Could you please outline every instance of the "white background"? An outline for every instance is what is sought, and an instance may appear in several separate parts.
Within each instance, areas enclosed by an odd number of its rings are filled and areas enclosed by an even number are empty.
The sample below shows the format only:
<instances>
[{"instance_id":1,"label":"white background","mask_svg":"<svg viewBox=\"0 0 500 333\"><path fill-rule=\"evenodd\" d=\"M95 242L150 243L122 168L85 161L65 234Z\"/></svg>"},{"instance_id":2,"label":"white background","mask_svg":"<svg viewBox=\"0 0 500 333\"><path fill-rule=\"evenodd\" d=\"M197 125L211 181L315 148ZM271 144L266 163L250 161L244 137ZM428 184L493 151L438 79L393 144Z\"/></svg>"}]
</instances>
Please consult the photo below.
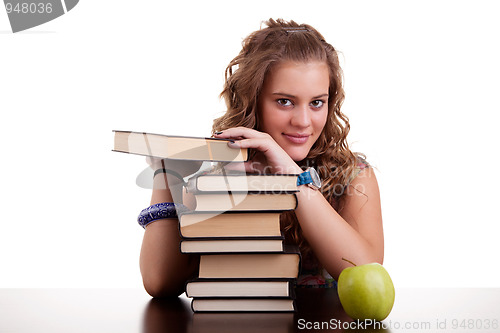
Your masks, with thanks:
<instances>
[{"instance_id":1,"label":"white background","mask_svg":"<svg viewBox=\"0 0 500 333\"><path fill-rule=\"evenodd\" d=\"M351 118L351 149L364 152L377 170L382 197L386 245L385 264L397 287L500 287L498 227L499 171L497 115L500 111L499 93L500 57L498 6L491 1L175 1L82 0L72 11L56 20L22 33L12 34L5 11L0 10L1 209L0 222L0 288L31 287L141 287L138 260L143 231L136 223L136 215L149 204L150 192L135 185L135 178L146 166L142 157L111 152L113 129L200 136L210 135L211 120L225 110L219 98L225 66L239 51L242 39L270 17L290 19L315 26L342 54L346 94L344 112Z\"/></svg>"}]
</instances>

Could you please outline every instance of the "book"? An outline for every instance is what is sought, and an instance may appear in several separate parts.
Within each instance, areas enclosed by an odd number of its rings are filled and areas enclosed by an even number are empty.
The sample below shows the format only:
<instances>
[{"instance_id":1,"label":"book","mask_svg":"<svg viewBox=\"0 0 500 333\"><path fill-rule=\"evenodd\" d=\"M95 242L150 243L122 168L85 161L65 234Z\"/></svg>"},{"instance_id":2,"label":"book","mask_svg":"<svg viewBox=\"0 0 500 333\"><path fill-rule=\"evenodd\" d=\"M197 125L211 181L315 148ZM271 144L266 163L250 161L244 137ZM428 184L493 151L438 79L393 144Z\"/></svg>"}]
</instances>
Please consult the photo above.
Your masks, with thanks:
<instances>
[{"instance_id":1,"label":"book","mask_svg":"<svg viewBox=\"0 0 500 333\"><path fill-rule=\"evenodd\" d=\"M227 144L230 140L215 138L207 138L183 136L176 136L139 132L114 130L114 147L113 151L141 155L163 158L182 160L224 161L228 162L237 161L246 161L248 158L248 149L229 148Z\"/></svg>"},{"instance_id":2,"label":"book","mask_svg":"<svg viewBox=\"0 0 500 333\"><path fill-rule=\"evenodd\" d=\"M297 199L295 194L276 194L262 193L258 194L254 193L219 193L207 194L194 194L196 205L195 210L200 211L279 211L294 210L297 205Z\"/></svg>"},{"instance_id":3,"label":"book","mask_svg":"<svg viewBox=\"0 0 500 333\"><path fill-rule=\"evenodd\" d=\"M209 174L199 175L189 178L187 186L187 191L193 193L216 192L228 193L241 192L266 193L289 193L298 192L297 181L298 174L252 174L231 172L227 174Z\"/></svg>"},{"instance_id":4,"label":"book","mask_svg":"<svg viewBox=\"0 0 500 333\"><path fill-rule=\"evenodd\" d=\"M185 238L206 237L236 237L281 236L280 223L280 212L262 212L258 211L246 212L208 212L190 211L180 215L179 222L180 235Z\"/></svg>"},{"instance_id":5,"label":"book","mask_svg":"<svg viewBox=\"0 0 500 333\"><path fill-rule=\"evenodd\" d=\"M204 297L237 297L241 298L246 297L270 297L295 298L294 285L294 279L203 279L197 278L191 280L186 283L186 296L199 298Z\"/></svg>"},{"instance_id":6,"label":"book","mask_svg":"<svg viewBox=\"0 0 500 333\"><path fill-rule=\"evenodd\" d=\"M227 238L216 238L210 237L194 239L182 239L180 243L180 249L182 253L224 253L263 252L282 252L284 249L284 236L279 237L249 237L243 238L239 237Z\"/></svg>"},{"instance_id":7,"label":"book","mask_svg":"<svg viewBox=\"0 0 500 333\"><path fill-rule=\"evenodd\" d=\"M300 263L300 253L297 247L285 246L284 252L280 253L248 253L226 254L204 254L200 256L199 273L199 278L298 278Z\"/></svg>"},{"instance_id":8,"label":"book","mask_svg":"<svg viewBox=\"0 0 500 333\"><path fill-rule=\"evenodd\" d=\"M225 333L284 333L295 332L297 325L294 325L294 318L295 314L292 312L270 312L266 313L258 312L195 312L192 316L192 321L188 331L190 333L206 333L210 332Z\"/></svg>"},{"instance_id":9,"label":"book","mask_svg":"<svg viewBox=\"0 0 500 333\"><path fill-rule=\"evenodd\" d=\"M295 300L286 298L281 299L279 298L258 298L254 299L242 298L194 298L191 303L191 305L193 312L296 312Z\"/></svg>"}]
</instances>

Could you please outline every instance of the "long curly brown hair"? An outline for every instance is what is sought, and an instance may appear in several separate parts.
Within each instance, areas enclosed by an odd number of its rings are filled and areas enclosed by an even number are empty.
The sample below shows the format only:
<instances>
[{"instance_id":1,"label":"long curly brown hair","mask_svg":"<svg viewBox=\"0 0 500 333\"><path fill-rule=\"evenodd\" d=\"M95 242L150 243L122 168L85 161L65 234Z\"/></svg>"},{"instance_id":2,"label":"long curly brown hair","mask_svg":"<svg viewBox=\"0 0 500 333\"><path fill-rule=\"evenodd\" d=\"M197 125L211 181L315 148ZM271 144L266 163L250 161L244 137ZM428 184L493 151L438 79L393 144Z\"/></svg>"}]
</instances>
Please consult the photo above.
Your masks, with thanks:
<instances>
[{"instance_id":1,"label":"long curly brown hair","mask_svg":"<svg viewBox=\"0 0 500 333\"><path fill-rule=\"evenodd\" d=\"M281 62L288 61L300 62L323 61L328 65L330 79L327 122L321 134L304 160L297 163L303 168L314 166L323 180L322 193L337 211L341 210L341 201L358 163L358 156L349 149L346 139L350 129L349 120L340 110L345 97L343 86L343 74L339 64L337 52L316 29L306 24L298 24L293 21L275 20L271 19L265 22L266 27L254 32L244 39L242 50L229 64L225 71L225 86L220 96L226 101L227 113L214 120L212 131L215 132L239 126L260 130L259 114L258 110L260 93L266 76L272 67ZM288 242L299 245L303 253L310 252L310 247L302 234L300 226L294 212L284 212L280 219Z\"/></svg>"}]
</instances>

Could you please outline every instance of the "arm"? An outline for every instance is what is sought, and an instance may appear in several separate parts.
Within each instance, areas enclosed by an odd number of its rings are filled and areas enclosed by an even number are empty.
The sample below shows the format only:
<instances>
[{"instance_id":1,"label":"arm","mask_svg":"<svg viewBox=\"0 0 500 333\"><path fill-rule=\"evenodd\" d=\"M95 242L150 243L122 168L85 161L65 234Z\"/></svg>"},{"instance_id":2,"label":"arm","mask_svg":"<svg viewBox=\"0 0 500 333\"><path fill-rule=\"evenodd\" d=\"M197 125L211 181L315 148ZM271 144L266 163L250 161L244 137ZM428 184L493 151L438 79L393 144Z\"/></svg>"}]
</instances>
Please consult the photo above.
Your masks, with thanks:
<instances>
[{"instance_id":1,"label":"arm","mask_svg":"<svg viewBox=\"0 0 500 333\"><path fill-rule=\"evenodd\" d=\"M150 223L146 228L143 240L140 256L140 268L145 289L152 297L158 297L177 296L184 292L185 282L196 274L198 266L198 256L183 254L180 251L179 246L180 238L177 219L162 219ZM171 190L176 194L175 202L180 202L176 197L181 194L181 186L171 185L169 188L168 183L175 184L176 179L166 174L160 174L155 177L151 202L153 204L164 202L174 202Z\"/></svg>"},{"instance_id":2,"label":"arm","mask_svg":"<svg viewBox=\"0 0 500 333\"><path fill-rule=\"evenodd\" d=\"M383 233L379 191L377 181L372 169L367 167L353 181L348 188L343 204L343 209L338 213L324 197L321 193L303 185L297 194L298 206L295 212L305 237L319 261L333 277L337 279L342 269L350 265L342 260L342 256L360 265L372 262L383 263ZM237 139L233 147L253 148L259 151L254 161L250 161L245 164L245 170L253 172L262 171L263 165L271 168L270 172L279 173L299 173L303 171L278 144L274 141L270 135L245 128L240 127L225 130L219 137Z\"/></svg>"},{"instance_id":3,"label":"arm","mask_svg":"<svg viewBox=\"0 0 500 333\"><path fill-rule=\"evenodd\" d=\"M299 203L295 212L305 236L318 259L328 272L337 280L341 270L351 265L341 259L345 258L359 265L374 262L383 263L384 243L379 191L377 181L372 168L366 168L358 175L347 189L342 210L338 214L320 192L303 185L297 195Z\"/></svg>"}]
</instances>

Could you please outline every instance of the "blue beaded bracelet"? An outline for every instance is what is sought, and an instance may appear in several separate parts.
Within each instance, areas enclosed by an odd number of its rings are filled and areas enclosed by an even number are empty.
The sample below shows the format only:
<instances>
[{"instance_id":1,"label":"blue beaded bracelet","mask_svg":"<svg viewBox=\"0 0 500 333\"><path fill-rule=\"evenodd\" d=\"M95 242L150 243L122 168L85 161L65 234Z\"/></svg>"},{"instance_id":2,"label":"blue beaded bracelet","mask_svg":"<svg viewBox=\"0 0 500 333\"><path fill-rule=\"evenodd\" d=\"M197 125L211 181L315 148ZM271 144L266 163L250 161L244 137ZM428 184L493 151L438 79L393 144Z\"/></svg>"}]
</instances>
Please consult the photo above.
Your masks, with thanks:
<instances>
[{"instance_id":1,"label":"blue beaded bracelet","mask_svg":"<svg viewBox=\"0 0 500 333\"><path fill-rule=\"evenodd\" d=\"M138 224L144 228L150 223L154 221L159 219L172 218L178 218L177 211L182 212L188 210L188 208L181 204L177 204L170 202L165 202L152 205L142 210L138 217Z\"/></svg>"}]
</instances>

